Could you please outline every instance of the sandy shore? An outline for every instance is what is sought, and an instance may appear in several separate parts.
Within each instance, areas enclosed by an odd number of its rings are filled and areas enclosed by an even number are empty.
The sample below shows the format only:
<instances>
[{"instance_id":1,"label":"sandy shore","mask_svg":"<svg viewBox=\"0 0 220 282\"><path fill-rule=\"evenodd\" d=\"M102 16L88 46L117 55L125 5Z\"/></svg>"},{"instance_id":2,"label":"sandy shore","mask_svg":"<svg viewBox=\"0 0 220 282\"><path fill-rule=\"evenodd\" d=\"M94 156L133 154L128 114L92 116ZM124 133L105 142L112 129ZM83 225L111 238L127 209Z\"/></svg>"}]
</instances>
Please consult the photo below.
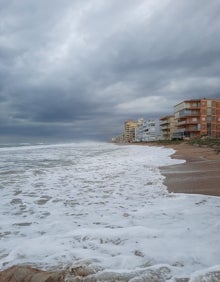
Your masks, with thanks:
<instances>
[{"instance_id":1,"label":"sandy shore","mask_svg":"<svg viewBox=\"0 0 220 282\"><path fill-rule=\"evenodd\" d=\"M186 144L180 144L178 145L166 146L175 149L176 151L172 158L182 159L186 160L186 163L178 165L168 166L160 168L162 173L166 178L164 182L168 188L169 192L181 193L202 194L216 196L220 196L220 153L217 154L215 150L211 148L207 147L199 147Z\"/></svg>"}]
</instances>

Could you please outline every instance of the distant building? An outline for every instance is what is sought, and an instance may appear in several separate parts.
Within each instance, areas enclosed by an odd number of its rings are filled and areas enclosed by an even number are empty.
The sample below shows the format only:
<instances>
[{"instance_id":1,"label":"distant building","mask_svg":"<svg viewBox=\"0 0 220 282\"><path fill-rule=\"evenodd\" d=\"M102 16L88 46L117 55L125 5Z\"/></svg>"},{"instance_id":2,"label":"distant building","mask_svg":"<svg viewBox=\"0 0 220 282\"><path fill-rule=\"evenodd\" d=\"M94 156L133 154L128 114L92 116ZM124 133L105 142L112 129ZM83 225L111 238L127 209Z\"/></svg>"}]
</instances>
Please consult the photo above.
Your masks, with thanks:
<instances>
[{"instance_id":1,"label":"distant building","mask_svg":"<svg viewBox=\"0 0 220 282\"><path fill-rule=\"evenodd\" d=\"M205 137L216 138L220 138L220 100L202 98L204 99L196 99L186 100L174 106L174 114L169 115L162 117L160 119L151 119L145 120L142 118L137 121L129 120L125 121L124 126L124 132L120 135L112 138L112 142L123 142L127 143L152 141L161 139L170 140L178 138L179 139L189 139Z\"/></svg>"},{"instance_id":2,"label":"distant building","mask_svg":"<svg viewBox=\"0 0 220 282\"><path fill-rule=\"evenodd\" d=\"M162 139L167 140L172 140L174 131L176 130L176 123L174 115L168 115L161 118L160 119L160 124Z\"/></svg>"},{"instance_id":3,"label":"distant building","mask_svg":"<svg viewBox=\"0 0 220 282\"><path fill-rule=\"evenodd\" d=\"M138 126L136 129L136 141L139 142L148 142L157 140L161 138L160 123L159 119L147 119L149 120L140 119L138 122Z\"/></svg>"},{"instance_id":4,"label":"distant building","mask_svg":"<svg viewBox=\"0 0 220 282\"><path fill-rule=\"evenodd\" d=\"M173 138L189 138L189 139L206 136L212 138L216 138L220 137L220 100L210 99L206 99L202 99L186 100L180 103L175 106L175 119L177 123L177 128L173 134Z\"/></svg>"},{"instance_id":5,"label":"distant building","mask_svg":"<svg viewBox=\"0 0 220 282\"><path fill-rule=\"evenodd\" d=\"M135 130L138 126L138 122L136 121L131 120L127 120L126 122L125 120L124 127L124 142L129 143L135 142L136 138L136 130Z\"/></svg>"},{"instance_id":6,"label":"distant building","mask_svg":"<svg viewBox=\"0 0 220 282\"><path fill-rule=\"evenodd\" d=\"M112 142L115 143L120 143L124 142L124 133L121 134L117 136L112 138Z\"/></svg>"}]
</instances>

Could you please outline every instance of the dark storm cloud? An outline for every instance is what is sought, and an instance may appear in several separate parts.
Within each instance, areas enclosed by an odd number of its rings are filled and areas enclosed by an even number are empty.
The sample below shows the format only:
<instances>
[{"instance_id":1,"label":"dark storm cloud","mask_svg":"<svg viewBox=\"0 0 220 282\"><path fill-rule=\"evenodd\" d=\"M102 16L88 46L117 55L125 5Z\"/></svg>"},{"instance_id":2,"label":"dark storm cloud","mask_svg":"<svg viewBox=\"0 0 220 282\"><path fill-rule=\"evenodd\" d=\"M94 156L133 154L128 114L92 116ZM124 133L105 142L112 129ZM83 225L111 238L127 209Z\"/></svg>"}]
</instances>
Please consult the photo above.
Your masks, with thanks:
<instances>
[{"instance_id":1,"label":"dark storm cloud","mask_svg":"<svg viewBox=\"0 0 220 282\"><path fill-rule=\"evenodd\" d=\"M73 1L13 0L15 1L1 1L0 6L0 133L9 135L60 136L83 138L108 138L119 131L125 118L158 117L172 112L174 105L185 99L207 97L220 99L220 82L219 78L220 68L220 5L219 1L152 0L122 1L111 0Z\"/></svg>"}]
</instances>

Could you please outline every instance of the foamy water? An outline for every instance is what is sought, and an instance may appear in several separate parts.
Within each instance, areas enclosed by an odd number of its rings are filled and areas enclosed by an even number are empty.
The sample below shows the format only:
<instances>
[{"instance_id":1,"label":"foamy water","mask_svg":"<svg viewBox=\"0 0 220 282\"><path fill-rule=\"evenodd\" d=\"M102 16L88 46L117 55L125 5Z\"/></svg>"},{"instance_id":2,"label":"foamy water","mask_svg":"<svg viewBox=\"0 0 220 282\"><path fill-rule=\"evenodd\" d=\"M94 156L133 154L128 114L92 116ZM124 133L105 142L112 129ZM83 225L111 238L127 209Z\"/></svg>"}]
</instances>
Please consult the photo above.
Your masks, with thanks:
<instances>
[{"instance_id":1,"label":"foamy water","mask_svg":"<svg viewBox=\"0 0 220 282\"><path fill-rule=\"evenodd\" d=\"M177 277L183 277L191 275L196 271L202 271L215 265L215 270L220 268L216 265L220 264L220 218L220 198L199 195L169 194L163 184L163 178L158 167L180 163L184 161L171 159L172 149L142 146L118 146L111 144L91 143L81 144L26 146L0 149L0 267L4 269L15 264L28 264L49 269L55 266L62 268L69 264L76 265L90 265L100 273L112 273L133 277L142 277L147 270L162 269L167 280Z\"/></svg>"}]
</instances>

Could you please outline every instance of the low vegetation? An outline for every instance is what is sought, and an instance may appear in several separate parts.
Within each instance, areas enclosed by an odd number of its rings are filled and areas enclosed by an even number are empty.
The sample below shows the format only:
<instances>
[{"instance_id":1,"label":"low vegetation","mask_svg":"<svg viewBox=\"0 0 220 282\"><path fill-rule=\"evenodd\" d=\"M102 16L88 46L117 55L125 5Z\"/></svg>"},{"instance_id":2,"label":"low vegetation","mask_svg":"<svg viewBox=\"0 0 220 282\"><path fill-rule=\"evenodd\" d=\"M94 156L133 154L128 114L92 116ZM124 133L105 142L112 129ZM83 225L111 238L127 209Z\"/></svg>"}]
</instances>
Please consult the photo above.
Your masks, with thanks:
<instances>
[{"instance_id":1,"label":"low vegetation","mask_svg":"<svg viewBox=\"0 0 220 282\"><path fill-rule=\"evenodd\" d=\"M188 140L187 143L193 145L204 146L216 148L214 147L220 147L220 138L215 139L209 138L195 138L197 139Z\"/></svg>"},{"instance_id":2,"label":"low vegetation","mask_svg":"<svg viewBox=\"0 0 220 282\"><path fill-rule=\"evenodd\" d=\"M184 144L182 143L198 146L204 146L208 147L217 148L220 150L220 138L215 139L211 138L194 138L196 139L184 140L177 140L179 139L171 140L158 140L153 142L149 142L145 143L147 144L151 143L149 144L162 145L160 146L167 145L173 145Z\"/></svg>"}]
</instances>

